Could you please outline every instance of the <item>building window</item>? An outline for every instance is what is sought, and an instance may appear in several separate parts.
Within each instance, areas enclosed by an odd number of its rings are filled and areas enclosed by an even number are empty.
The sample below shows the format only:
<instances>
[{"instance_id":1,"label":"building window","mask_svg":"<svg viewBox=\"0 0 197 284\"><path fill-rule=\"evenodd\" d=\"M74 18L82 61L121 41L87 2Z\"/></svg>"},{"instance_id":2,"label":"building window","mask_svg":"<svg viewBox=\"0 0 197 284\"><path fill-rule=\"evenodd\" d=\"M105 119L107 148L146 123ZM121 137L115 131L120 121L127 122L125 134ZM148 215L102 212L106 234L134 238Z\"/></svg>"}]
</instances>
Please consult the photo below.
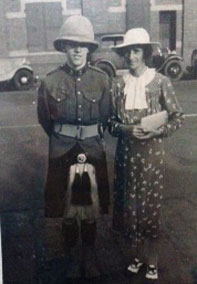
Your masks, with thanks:
<instances>
[{"instance_id":1,"label":"building window","mask_svg":"<svg viewBox=\"0 0 197 284\"><path fill-rule=\"evenodd\" d=\"M73 9L71 10L76 9L81 9L81 5L83 0L66 0L66 5L67 9Z\"/></svg>"},{"instance_id":2,"label":"building window","mask_svg":"<svg viewBox=\"0 0 197 284\"><path fill-rule=\"evenodd\" d=\"M26 4L25 13L26 11L26 20L28 49L31 52L49 51L54 50L53 46L53 42L59 34L60 29L62 25L62 7L60 2L53 2L43 3L30 3Z\"/></svg>"},{"instance_id":3,"label":"building window","mask_svg":"<svg viewBox=\"0 0 197 284\"><path fill-rule=\"evenodd\" d=\"M176 11L160 11L159 14L159 31L160 41L163 47L169 47L171 51L172 50L176 50Z\"/></svg>"},{"instance_id":4,"label":"building window","mask_svg":"<svg viewBox=\"0 0 197 284\"><path fill-rule=\"evenodd\" d=\"M7 0L5 1L6 5L6 12L20 12L21 7L20 0Z\"/></svg>"},{"instance_id":5,"label":"building window","mask_svg":"<svg viewBox=\"0 0 197 284\"><path fill-rule=\"evenodd\" d=\"M107 3L108 6L113 7L120 7L122 5L122 1L120 0L108 0Z\"/></svg>"}]
</instances>

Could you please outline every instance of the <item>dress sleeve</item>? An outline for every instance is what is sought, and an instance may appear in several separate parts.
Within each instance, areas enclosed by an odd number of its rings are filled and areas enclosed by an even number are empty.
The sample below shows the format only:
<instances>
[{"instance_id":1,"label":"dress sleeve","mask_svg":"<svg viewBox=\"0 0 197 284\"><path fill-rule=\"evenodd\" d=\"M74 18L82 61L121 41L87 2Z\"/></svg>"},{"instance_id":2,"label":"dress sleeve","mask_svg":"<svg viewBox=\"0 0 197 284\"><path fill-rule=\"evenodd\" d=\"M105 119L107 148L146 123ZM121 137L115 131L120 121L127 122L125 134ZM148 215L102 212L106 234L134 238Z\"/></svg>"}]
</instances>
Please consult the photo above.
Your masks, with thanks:
<instances>
[{"instance_id":1,"label":"dress sleeve","mask_svg":"<svg viewBox=\"0 0 197 284\"><path fill-rule=\"evenodd\" d=\"M40 123L47 134L49 136L51 135L52 125L52 121L50 117L50 113L48 103L48 98L47 89L43 81L42 81L38 91L38 104L37 108L38 118L39 123Z\"/></svg>"},{"instance_id":2,"label":"dress sleeve","mask_svg":"<svg viewBox=\"0 0 197 284\"><path fill-rule=\"evenodd\" d=\"M161 102L162 108L168 112L168 121L167 125L163 126L163 136L167 136L171 134L182 126L184 118L183 112L181 107L180 106L176 97L174 89L170 80L166 77L164 77L162 85L162 91Z\"/></svg>"},{"instance_id":3,"label":"dress sleeve","mask_svg":"<svg viewBox=\"0 0 197 284\"><path fill-rule=\"evenodd\" d=\"M119 84L114 81L112 82L111 97L111 115L108 126L108 130L111 135L115 137L119 137L121 135L122 131L122 125L123 125L119 120L117 114L118 106L117 99L118 95L120 92L120 88Z\"/></svg>"}]
</instances>

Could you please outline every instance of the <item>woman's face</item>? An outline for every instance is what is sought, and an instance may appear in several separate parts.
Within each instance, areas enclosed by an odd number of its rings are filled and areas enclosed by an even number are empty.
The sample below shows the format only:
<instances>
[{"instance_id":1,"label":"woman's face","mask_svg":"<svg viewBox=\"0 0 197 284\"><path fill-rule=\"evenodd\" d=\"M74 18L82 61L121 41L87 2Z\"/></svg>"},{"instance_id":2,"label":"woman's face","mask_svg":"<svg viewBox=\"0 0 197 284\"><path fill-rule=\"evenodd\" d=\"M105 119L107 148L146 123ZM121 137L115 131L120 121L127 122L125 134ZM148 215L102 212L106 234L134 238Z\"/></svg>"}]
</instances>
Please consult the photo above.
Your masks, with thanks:
<instances>
[{"instance_id":1,"label":"woman's face","mask_svg":"<svg viewBox=\"0 0 197 284\"><path fill-rule=\"evenodd\" d=\"M129 65L129 68L133 71L137 71L144 67L145 63L144 56L144 52L143 48L142 48L138 46L133 46L129 48L125 54L126 59Z\"/></svg>"}]
</instances>

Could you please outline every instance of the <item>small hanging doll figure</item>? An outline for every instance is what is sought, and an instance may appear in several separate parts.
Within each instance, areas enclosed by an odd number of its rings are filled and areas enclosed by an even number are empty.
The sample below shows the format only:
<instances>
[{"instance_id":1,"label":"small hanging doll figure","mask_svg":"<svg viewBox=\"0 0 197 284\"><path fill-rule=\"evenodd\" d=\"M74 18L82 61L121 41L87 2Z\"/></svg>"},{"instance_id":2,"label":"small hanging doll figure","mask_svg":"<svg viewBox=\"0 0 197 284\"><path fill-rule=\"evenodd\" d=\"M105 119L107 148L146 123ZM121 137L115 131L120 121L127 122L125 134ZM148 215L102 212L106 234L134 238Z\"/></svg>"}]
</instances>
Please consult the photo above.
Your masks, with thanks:
<instances>
[{"instance_id":1,"label":"small hanging doll figure","mask_svg":"<svg viewBox=\"0 0 197 284\"><path fill-rule=\"evenodd\" d=\"M87 162L87 158L84 153L80 153L77 157L77 162L70 167L68 183L68 187L65 198L65 208L62 227L62 231L64 240L64 246L70 249L76 245L79 239L79 235L81 237L82 247L82 263L87 277L88 276L98 276L98 274L95 263L94 247L96 239L96 220L98 216L99 208L99 200L97 188L97 183L96 178L95 169L93 165Z\"/></svg>"}]
</instances>

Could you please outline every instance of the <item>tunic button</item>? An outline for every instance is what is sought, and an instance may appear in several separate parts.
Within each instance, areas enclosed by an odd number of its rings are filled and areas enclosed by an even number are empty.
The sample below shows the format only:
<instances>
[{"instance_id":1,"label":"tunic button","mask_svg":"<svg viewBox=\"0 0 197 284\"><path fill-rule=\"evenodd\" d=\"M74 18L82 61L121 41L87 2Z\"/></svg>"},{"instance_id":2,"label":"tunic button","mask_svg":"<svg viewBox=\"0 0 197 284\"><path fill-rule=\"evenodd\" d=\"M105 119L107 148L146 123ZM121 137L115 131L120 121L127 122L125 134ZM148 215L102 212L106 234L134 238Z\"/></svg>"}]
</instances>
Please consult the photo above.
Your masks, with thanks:
<instances>
[{"instance_id":1,"label":"tunic button","mask_svg":"<svg viewBox=\"0 0 197 284\"><path fill-rule=\"evenodd\" d=\"M79 95L82 93L79 91L76 93Z\"/></svg>"},{"instance_id":2,"label":"tunic button","mask_svg":"<svg viewBox=\"0 0 197 284\"><path fill-rule=\"evenodd\" d=\"M81 81L81 78L77 78L77 81Z\"/></svg>"},{"instance_id":3,"label":"tunic button","mask_svg":"<svg viewBox=\"0 0 197 284\"><path fill-rule=\"evenodd\" d=\"M57 101L60 101L60 98L57 98Z\"/></svg>"},{"instance_id":4,"label":"tunic button","mask_svg":"<svg viewBox=\"0 0 197 284\"><path fill-rule=\"evenodd\" d=\"M81 118L79 116L78 121L81 121Z\"/></svg>"},{"instance_id":5,"label":"tunic button","mask_svg":"<svg viewBox=\"0 0 197 284\"><path fill-rule=\"evenodd\" d=\"M78 105L78 108L81 108L82 106L83 105Z\"/></svg>"},{"instance_id":6,"label":"tunic button","mask_svg":"<svg viewBox=\"0 0 197 284\"><path fill-rule=\"evenodd\" d=\"M97 102L95 101L97 100L93 99L93 103Z\"/></svg>"}]
</instances>

